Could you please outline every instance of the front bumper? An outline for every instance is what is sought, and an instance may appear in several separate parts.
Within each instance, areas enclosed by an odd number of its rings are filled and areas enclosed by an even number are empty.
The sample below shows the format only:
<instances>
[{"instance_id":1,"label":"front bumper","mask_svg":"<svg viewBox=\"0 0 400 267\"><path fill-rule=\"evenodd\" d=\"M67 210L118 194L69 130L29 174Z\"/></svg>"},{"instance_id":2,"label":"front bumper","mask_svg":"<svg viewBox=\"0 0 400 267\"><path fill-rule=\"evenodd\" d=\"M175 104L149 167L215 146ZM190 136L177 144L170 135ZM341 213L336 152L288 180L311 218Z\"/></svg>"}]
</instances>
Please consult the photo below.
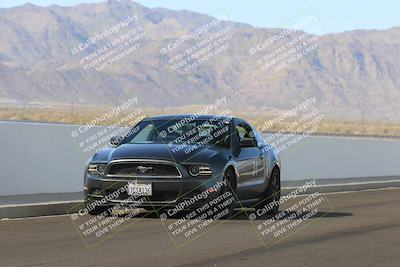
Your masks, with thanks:
<instances>
[{"instance_id":1,"label":"front bumper","mask_svg":"<svg viewBox=\"0 0 400 267\"><path fill-rule=\"evenodd\" d=\"M164 178L160 177L154 178L131 179L127 178L121 179L115 179L95 177L88 176L86 180L84 194L86 203L103 200L102 203L103 206L125 205L134 204L139 208L153 209L170 208L175 206L182 202L195 199L190 208L195 208L202 205L206 202L218 196L220 187L216 185L222 181L222 177L216 177L210 176L206 177L170 178ZM126 190L121 190L121 188L126 188L127 184L134 181L139 183L152 183L152 196L137 197L142 199L140 203L127 194Z\"/></svg>"}]
</instances>

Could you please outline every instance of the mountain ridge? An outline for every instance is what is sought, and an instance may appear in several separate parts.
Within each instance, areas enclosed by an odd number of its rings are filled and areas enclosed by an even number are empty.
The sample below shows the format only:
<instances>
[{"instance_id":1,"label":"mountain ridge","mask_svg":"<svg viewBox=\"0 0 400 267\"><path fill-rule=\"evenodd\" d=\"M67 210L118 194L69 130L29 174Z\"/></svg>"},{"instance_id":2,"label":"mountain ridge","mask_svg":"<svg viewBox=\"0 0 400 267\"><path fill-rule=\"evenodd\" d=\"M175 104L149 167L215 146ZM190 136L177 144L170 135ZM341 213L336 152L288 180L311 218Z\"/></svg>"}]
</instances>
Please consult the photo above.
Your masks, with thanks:
<instances>
[{"instance_id":1,"label":"mountain ridge","mask_svg":"<svg viewBox=\"0 0 400 267\"><path fill-rule=\"evenodd\" d=\"M114 1L65 7L54 5L43 7L30 4L8 9L0 9L0 101L15 100L21 103L32 101L51 103L75 103L85 105L117 105L132 96L137 96L143 106L168 106L207 105L215 98L225 95L229 96L229 105L234 108L243 103L242 109L251 113L287 110L302 102L305 98L316 96L320 108L332 117L347 117L364 115L373 118L393 119L400 114L400 75L400 26L384 30L359 30L330 34L316 35L295 31L284 37L285 42L293 41L303 34L307 39L317 35L317 48L279 72L265 71L259 66L270 63L257 64L258 60L286 43L276 43L252 56L249 51L265 40L283 31L279 28L257 28L247 24L224 21L209 29L209 34L203 34L186 42L178 50L194 45L230 26L231 38L226 41L228 48L188 72L176 71L167 61L172 59L160 54L160 49L212 21L214 17L185 10L175 11L162 8L148 8L131 1ZM141 46L136 51L100 72L83 70L79 63L83 55L73 56L70 50L95 33L116 24L125 17L134 14L138 15L138 23L143 27L145 37L136 42ZM92 50L100 49L102 42Z\"/></svg>"}]
</instances>

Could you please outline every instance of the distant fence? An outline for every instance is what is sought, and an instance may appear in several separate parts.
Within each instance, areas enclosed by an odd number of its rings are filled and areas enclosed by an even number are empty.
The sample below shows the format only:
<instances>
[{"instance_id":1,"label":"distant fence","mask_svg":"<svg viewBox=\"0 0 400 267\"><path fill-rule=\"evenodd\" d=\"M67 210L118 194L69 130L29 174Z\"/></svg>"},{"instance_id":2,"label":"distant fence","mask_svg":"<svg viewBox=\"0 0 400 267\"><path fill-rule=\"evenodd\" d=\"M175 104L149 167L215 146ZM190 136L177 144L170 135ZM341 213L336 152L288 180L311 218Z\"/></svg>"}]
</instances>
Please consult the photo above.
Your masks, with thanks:
<instances>
[{"instance_id":1,"label":"distant fence","mask_svg":"<svg viewBox=\"0 0 400 267\"><path fill-rule=\"evenodd\" d=\"M82 183L85 164L90 154L83 152L76 139L70 135L82 126L72 125L37 123L11 122L0 122L0 195L7 195L45 193L74 192L82 191ZM311 178L340 178L386 176L393 176L400 175L399 157L400 153L400 141L384 139L348 137L310 136L305 138L281 153L282 167L282 180L297 180ZM97 131L107 127L96 127Z\"/></svg>"}]
</instances>

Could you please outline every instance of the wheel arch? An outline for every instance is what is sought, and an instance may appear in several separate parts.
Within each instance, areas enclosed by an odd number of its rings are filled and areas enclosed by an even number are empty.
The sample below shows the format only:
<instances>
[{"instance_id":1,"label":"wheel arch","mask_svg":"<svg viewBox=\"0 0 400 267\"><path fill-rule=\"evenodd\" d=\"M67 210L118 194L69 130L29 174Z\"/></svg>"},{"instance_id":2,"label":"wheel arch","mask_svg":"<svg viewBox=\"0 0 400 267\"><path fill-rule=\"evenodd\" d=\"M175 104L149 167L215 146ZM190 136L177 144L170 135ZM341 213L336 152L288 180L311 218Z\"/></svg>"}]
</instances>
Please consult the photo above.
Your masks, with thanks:
<instances>
[{"instance_id":1,"label":"wheel arch","mask_svg":"<svg viewBox=\"0 0 400 267\"><path fill-rule=\"evenodd\" d=\"M225 167L223 173L224 175L228 170L232 170L234 174L235 181L234 181L236 188L237 186L238 171L234 163L232 162L228 163Z\"/></svg>"}]
</instances>

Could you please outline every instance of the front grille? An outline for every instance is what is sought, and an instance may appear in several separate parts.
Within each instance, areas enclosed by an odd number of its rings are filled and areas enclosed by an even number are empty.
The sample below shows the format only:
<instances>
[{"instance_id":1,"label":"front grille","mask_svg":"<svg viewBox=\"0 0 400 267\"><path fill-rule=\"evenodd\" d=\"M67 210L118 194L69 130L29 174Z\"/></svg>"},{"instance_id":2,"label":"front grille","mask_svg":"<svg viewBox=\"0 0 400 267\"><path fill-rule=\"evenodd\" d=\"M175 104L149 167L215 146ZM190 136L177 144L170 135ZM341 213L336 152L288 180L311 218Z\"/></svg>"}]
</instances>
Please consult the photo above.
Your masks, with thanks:
<instances>
[{"instance_id":1,"label":"front grille","mask_svg":"<svg viewBox=\"0 0 400 267\"><path fill-rule=\"evenodd\" d=\"M107 173L108 176L123 177L161 177L176 178L180 178L181 174L177 167L171 163L145 162L117 162L111 164L109 169Z\"/></svg>"}]
</instances>

